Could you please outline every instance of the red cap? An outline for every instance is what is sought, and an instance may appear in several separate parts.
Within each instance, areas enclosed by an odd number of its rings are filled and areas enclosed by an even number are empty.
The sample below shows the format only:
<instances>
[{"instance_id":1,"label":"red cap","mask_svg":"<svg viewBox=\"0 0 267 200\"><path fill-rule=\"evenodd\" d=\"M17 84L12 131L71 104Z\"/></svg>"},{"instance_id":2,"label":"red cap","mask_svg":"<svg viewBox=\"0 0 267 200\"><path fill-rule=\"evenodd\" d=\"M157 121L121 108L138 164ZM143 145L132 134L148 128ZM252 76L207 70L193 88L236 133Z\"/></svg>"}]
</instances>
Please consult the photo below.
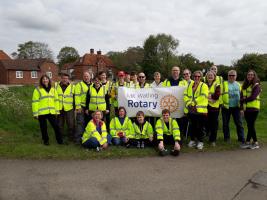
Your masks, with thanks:
<instances>
[{"instance_id":1,"label":"red cap","mask_svg":"<svg viewBox=\"0 0 267 200\"><path fill-rule=\"evenodd\" d=\"M125 76L125 72L123 71L119 71L118 74L118 76L123 77L121 76Z\"/></svg>"}]
</instances>

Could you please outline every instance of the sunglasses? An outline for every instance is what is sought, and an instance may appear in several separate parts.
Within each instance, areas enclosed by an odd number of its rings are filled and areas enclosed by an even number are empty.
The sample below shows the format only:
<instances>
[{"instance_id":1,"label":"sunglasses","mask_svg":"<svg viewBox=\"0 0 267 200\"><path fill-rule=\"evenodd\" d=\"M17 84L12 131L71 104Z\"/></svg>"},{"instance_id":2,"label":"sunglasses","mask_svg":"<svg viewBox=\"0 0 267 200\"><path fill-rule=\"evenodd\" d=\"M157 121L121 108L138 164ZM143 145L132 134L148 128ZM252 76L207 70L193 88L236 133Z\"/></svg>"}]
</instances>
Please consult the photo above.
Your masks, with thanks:
<instances>
[{"instance_id":1,"label":"sunglasses","mask_svg":"<svg viewBox=\"0 0 267 200\"><path fill-rule=\"evenodd\" d=\"M202 76L193 76L196 78L200 78Z\"/></svg>"},{"instance_id":2,"label":"sunglasses","mask_svg":"<svg viewBox=\"0 0 267 200\"><path fill-rule=\"evenodd\" d=\"M237 76L235 75L227 75L231 77Z\"/></svg>"},{"instance_id":3,"label":"sunglasses","mask_svg":"<svg viewBox=\"0 0 267 200\"><path fill-rule=\"evenodd\" d=\"M182 75L189 75L189 73L185 73Z\"/></svg>"},{"instance_id":4,"label":"sunglasses","mask_svg":"<svg viewBox=\"0 0 267 200\"><path fill-rule=\"evenodd\" d=\"M139 78L145 78L145 76L139 76Z\"/></svg>"}]
</instances>

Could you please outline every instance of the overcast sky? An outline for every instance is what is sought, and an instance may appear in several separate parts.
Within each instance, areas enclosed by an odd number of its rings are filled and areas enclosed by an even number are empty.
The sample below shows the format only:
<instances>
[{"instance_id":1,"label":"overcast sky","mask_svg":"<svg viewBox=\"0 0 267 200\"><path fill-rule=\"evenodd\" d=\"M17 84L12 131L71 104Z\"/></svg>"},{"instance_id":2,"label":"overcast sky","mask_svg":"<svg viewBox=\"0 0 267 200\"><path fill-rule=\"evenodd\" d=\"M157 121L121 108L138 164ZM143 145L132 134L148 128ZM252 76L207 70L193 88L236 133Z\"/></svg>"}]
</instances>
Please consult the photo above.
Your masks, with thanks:
<instances>
[{"instance_id":1,"label":"overcast sky","mask_svg":"<svg viewBox=\"0 0 267 200\"><path fill-rule=\"evenodd\" d=\"M257 52L262 53L267 53L267 0L189 0L185 1L173 0L136 0L132 1L120 0L77 0L73 1L61 0L11 0L13 1L0 0L0 48L9 54L17 50L17 45L30 40L43 42L47 43L54 53L55 58L61 48L65 46L71 46L77 49L80 55L89 52L90 48L97 50L102 50L103 54L109 51L121 51L125 50L130 46L142 46L145 39L151 34L163 33L170 34L181 42L176 53L191 53L202 61L206 60L210 60L218 64L223 64L230 65L234 59L239 59L245 53Z\"/></svg>"}]
</instances>

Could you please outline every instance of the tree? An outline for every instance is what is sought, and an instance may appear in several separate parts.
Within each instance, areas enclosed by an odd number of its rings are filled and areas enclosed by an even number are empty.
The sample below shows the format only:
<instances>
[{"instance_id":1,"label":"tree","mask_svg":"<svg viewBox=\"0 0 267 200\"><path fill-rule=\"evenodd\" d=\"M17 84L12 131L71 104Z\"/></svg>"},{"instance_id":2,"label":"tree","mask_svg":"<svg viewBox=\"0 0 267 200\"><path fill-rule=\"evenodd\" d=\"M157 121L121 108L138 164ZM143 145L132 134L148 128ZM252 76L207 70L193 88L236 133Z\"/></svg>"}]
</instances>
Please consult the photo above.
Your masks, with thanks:
<instances>
[{"instance_id":1,"label":"tree","mask_svg":"<svg viewBox=\"0 0 267 200\"><path fill-rule=\"evenodd\" d=\"M235 68L236 67L239 79L243 79L242 80L246 77L246 75L249 69L252 69L256 71L260 79L265 80L266 80L267 76L267 55L265 54L251 53L249 54L244 54L241 59L237 60L234 64Z\"/></svg>"},{"instance_id":2,"label":"tree","mask_svg":"<svg viewBox=\"0 0 267 200\"><path fill-rule=\"evenodd\" d=\"M64 46L66 47L61 48L61 51L60 49L58 56L57 54L58 64L60 68L64 65L64 64L69 63L76 61L80 57L77 50L75 48L71 47Z\"/></svg>"},{"instance_id":3,"label":"tree","mask_svg":"<svg viewBox=\"0 0 267 200\"><path fill-rule=\"evenodd\" d=\"M152 70L153 72L157 71L162 72L163 76L167 76L169 73L172 66L178 61L176 55L175 57L176 50L180 42L171 35L161 34L157 34L156 36L152 35L149 36L145 41L143 46L144 48L144 56L143 67L146 74L152 75L151 72Z\"/></svg>"},{"instance_id":4,"label":"tree","mask_svg":"<svg viewBox=\"0 0 267 200\"><path fill-rule=\"evenodd\" d=\"M136 47L130 47L125 51L121 52L117 52L111 51L106 54L113 62L116 67L121 70L128 71L126 72L137 71L141 71L142 69L141 65L144 57L144 50L142 47L138 46Z\"/></svg>"},{"instance_id":5,"label":"tree","mask_svg":"<svg viewBox=\"0 0 267 200\"><path fill-rule=\"evenodd\" d=\"M49 47L48 48L48 44L39 42L28 41L28 42L21 44L18 45L18 52L17 57L21 59L32 59L47 58L53 60L53 54Z\"/></svg>"}]
</instances>

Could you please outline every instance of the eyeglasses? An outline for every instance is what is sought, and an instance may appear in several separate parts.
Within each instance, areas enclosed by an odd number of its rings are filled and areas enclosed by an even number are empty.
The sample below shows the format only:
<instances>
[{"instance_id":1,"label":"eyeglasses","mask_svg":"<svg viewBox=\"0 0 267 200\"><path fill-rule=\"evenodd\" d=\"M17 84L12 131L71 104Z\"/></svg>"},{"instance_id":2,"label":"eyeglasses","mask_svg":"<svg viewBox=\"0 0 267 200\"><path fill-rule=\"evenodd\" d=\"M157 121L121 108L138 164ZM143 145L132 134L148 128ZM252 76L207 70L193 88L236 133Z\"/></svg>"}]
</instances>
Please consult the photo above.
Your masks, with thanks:
<instances>
[{"instance_id":1,"label":"eyeglasses","mask_svg":"<svg viewBox=\"0 0 267 200\"><path fill-rule=\"evenodd\" d=\"M202 76L193 76L196 78L200 78Z\"/></svg>"},{"instance_id":2,"label":"eyeglasses","mask_svg":"<svg viewBox=\"0 0 267 200\"><path fill-rule=\"evenodd\" d=\"M145 76L139 76L139 78L145 78Z\"/></svg>"},{"instance_id":3,"label":"eyeglasses","mask_svg":"<svg viewBox=\"0 0 267 200\"><path fill-rule=\"evenodd\" d=\"M182 75L189 75L189 73L185 73Z\"/></svg>"},{"instance_id":4,"label":"eyeglasses","mask_svg":"<svg viewBox=\"0 0 267 200\"><path fill-rule=\"evenodd\" d=\"M235 75L227 75L231 77L237 76Z\"/></svg>"}]
</instances>

